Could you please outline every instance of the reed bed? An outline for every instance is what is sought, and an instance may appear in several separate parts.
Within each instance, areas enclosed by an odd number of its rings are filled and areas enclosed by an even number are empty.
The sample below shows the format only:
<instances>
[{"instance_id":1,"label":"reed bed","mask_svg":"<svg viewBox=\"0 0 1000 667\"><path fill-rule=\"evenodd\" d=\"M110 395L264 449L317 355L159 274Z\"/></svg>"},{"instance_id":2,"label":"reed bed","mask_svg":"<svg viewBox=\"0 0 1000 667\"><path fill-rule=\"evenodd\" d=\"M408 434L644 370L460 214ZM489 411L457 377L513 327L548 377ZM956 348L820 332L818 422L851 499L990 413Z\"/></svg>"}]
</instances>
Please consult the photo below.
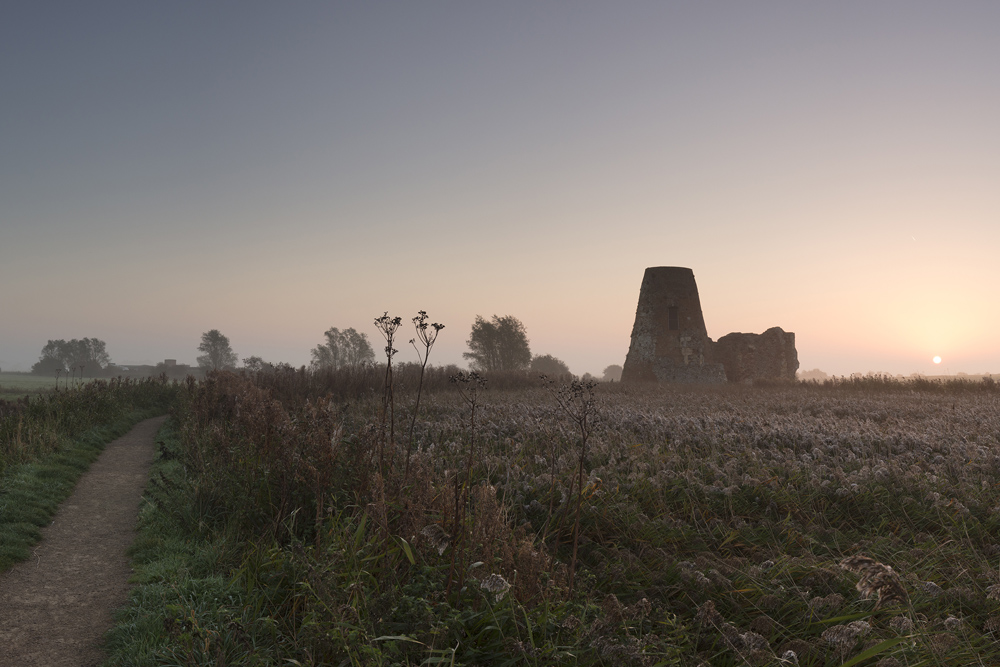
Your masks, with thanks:
<instances>
[{"instance_id":1,"label":"reed bed","mask_svg":"<svg viewBox=\"0 0 1000 667\"><path fill-rule=\"evenodd\" d=\"M54 390L10 401L0 400L0 476L8 466L33 462L57 450L67 442L88 429L113 423L133 412L159 407L165 411L176 393L176 388L162 379L146 379L138 380L117 378L109 380L92 380L64 390Z\"/></svg>"},{"instance_id":2,"label":"reed bed","mask_svg":"<svg viewBox=\"0 0 1000 667\"><path fill-rule=\"evenodd\" d=\"M50 524L59 506L71 493L78 479L98 456L108 442L125 433L139 420L167 412L178 388L163 381L97 381L10 402L0 401L0 573L15 563L29 558L33 547L41 537L41 529Z\"/></svg>"},{"instance_id":3,"label":"reed bed","mask_svg":"<svg viewBox=\"0 0 1000 667\"><path fill-rule=\"evenodd\" d=\"M168 467L154 479L146 521L162 533L146 546L144 582L122 627L144 615L159 619L142 631L119 630L114 664L141 664L135 646L142 642L148 664L448 664L959 665L1000 663L1000 394L992 383L901 382L874 378L794 385L661 388L482 379L426 380L415 421L416 396L397 387L392 412L375 380L288 371L253 375L217 374L185 391L172 443L161 448ZM171 569L155 557L172 529L191 562Z\"/></svg>"}]
</instances>

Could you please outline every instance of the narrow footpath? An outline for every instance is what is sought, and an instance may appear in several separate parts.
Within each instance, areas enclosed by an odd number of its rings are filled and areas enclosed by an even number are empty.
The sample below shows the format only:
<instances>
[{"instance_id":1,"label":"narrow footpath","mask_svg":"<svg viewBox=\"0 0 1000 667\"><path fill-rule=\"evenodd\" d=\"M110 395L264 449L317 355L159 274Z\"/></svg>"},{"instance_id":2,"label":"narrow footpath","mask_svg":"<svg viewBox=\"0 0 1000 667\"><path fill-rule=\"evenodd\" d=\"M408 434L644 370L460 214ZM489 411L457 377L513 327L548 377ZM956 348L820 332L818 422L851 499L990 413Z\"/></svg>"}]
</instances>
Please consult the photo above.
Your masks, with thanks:
<instances>
[{"instance_id":1,"label":"narrow footpath","mask_svg":"<svg viewBox=\"0 0 1000 667\"><path fill-rule=\"evenodd\" d=\"M52 524L43 529L43 538L33 551L33 556L0 576L0 666L41 667L67 666L96 667L106 658L100 646L103 634L112 627L112 612L126 602L131 567L125 552L134 539L139 506L155 451L154 436L167 417L159 417L141 422L125 435L108 444L100 456L81 477L73 493L60 507Z\"/></svg>"}]
</instances>

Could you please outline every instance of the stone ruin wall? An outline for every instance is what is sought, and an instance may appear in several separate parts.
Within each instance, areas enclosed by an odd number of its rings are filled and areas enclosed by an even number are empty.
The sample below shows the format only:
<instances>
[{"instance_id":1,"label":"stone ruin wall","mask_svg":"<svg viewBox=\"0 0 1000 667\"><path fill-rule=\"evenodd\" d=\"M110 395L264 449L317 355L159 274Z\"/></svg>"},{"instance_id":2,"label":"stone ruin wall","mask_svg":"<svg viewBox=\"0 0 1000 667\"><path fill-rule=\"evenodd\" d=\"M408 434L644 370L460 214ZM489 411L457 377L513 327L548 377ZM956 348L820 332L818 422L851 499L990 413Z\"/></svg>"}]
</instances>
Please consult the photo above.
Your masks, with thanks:
<instances>
[{"instance_id":1,"label":"stone ruin wall","mask_svg":"<svg viewBox=\"0 0 1000 667\"><path fill-rule=\"evenodd\" d=\"M749 384L756 380L795 380L796 372L799 366L794 333L784 331L779 327L773 327L761 334L731 333L719 339L712 346L713 358L724 366L728 381Z\"/></svg>"},{"instance_id":2,"label":"stone ruin wall","mask_svg":"<svg viewBox=\"0 0 1000 667\"><path fill-rule=\"evenodd\" d=\"M793 335L775 326L761 334L731 333L714 342L707 334L693 271L683 267L651 267L646 269L641 287L629 351L623 367L622 382L654 381L659 382L706 383L731 382L751 383L755 380L794 380L798 364Z\"/></svg>"}]
</instances>

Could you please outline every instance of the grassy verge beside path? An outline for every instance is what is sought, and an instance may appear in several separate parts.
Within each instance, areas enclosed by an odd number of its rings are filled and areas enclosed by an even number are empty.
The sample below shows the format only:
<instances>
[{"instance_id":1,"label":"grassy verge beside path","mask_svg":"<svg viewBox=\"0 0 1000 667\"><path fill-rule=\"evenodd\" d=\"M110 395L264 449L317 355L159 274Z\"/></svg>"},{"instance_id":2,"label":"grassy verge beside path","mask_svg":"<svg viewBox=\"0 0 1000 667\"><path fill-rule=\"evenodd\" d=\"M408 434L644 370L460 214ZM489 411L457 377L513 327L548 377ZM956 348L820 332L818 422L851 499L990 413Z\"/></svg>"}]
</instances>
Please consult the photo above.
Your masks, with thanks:
<instances>
[{"instance_id":1,"label":"grassy verge beside path","mask_svg":"<svg viewBox=\"0 0 1000 667\"><path fill-rule=\"evenodd\" d=\"M176 420L170 418L157 435L157 450L139 519L138 534L130 552L135 573L129 603L116 614L116 625L107 636L108 665L138 667L144 665L177 664L216 664L214 658L225 654L230 664L252 665L272 663L254 658L255 648L259 643L271 644L274 638L273 625L261 610L244 601L244 589L229 574L234 564L234 551L226 534L212 530L205 521L207 517L191 501L191 483L180 461L181 453L180 435ZM191 663L187 659L196 654L203 661Z\"/></svg>"},{"instance_id":2,"label":"grassy verge beside path","mask_svg":"<svg viewBox=\"0 0 1000 667\"><path fill-rule=\"evenodd\" d=\"M29 557L31 548L39 541L42 527L50 523L61 502L71 494L79 478L100 454L106 444L128 432L136 423L164 412L164 406L156 406L133 412L111 424L91 428L69 443L38 461L9 467L0 478L0 572L7 570L10 566Z\"/></svg>"},{"instance_id":3,"label":"grassy verge beside path","mask_svg":"<svg viewBox=\"0 0 1000 667\"><path fill-rule=\"evenodd\" d=\"M177 394L177 387L160 381L99 382L66 392L53 393L27 402L0 402L0 572L29 557L31 547L39 540L41 528L50 522L60 503L68 497L79 478L99 455L106 444L129 431L138 421L167 412Z\"/></svg>"}]
</instances>

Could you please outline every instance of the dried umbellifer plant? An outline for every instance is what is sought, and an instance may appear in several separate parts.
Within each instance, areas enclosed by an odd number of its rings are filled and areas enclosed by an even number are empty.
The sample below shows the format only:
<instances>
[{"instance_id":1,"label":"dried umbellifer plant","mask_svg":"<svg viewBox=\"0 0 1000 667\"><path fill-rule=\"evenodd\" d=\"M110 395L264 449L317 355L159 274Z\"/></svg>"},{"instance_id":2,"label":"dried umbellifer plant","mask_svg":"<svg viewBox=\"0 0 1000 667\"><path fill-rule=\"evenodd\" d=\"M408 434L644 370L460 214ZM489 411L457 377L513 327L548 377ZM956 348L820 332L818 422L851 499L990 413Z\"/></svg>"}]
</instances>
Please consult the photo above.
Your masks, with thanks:
<instances>
[{"instance_id":1,"label":"dried umbellifer plant","mask_svg":"<svg viewBox=\"0 0 1000 667\"><path fill-rule=\"evenodd\" d=\"M402 321L400 317L390 317L385 311L382 317L375 318L374 323L386 342L385 351L387 362L384 382L381 419L381 429L379 447L379 472L384 477L385 424L388 419L389 426L389 441L390 445L394 444L394 402L392 365L394 356L398 351L393 347L395 335L400 326Z\"/></svg>"},{"instance_id":2,"label":"dried umbellifer plant","mask_svg":"<svg viewBox=\"0 0 1000 667\"><path fill-rule=\"evenodd\" d=\"M476 408L479 404L479 393L486 387L486 379L477 372L461 372L451 377L450 381L456 385L463 400L470 408L470 423L464 481L461 485L457 473L454 482L455 516L453 529L455 545L453 549L446 590L446 595L450 595L456 572L456 559L465 541L468 530L465 524L475 449L476 427L475 417ZM462 563L458 565L459 590L464 575Z\"/></svg>"},{"instance_id":3,"label":"dried umbellifer plant","mask_svg":"<svg viewBox=\"0 0 1000 667\"><path fill-rule=\"evenodd\" d=\"M569 593L573 592L578 551L581 508L582 503L584 474L589 438L591 434L596 413L594 394L595 382L574 380L569 384L557 388L549 381L547 387L555 399L558 406L575 424L579 429L578 476L576 506L574 522L572 558L569 573ZM572 495L573 486L571 482L570 495ZM548 380L543 374L543 382Z\"/></svg>"},{"instance_id":4,"label":"dried umbellifer plant","mask_svg":"<svg viewBox=\"0 0 1000 667\"><path fill-rule=\"evenodd\" d=\"M416 317L412 318L416 333L416 338L410 340L410 344L414 347L417 352L421 365L417 394L408 436L408 445L404 475L404 479L408 478L410 460L413 447L413 441L415 425L419 408L425 371L431 349L444 325L439 323L427 323L428 317L426 311L421 310ZM421 346L417 345L418 340ZM423 347L422 353L420 346Z\"/></svg>"}]
</instances>

